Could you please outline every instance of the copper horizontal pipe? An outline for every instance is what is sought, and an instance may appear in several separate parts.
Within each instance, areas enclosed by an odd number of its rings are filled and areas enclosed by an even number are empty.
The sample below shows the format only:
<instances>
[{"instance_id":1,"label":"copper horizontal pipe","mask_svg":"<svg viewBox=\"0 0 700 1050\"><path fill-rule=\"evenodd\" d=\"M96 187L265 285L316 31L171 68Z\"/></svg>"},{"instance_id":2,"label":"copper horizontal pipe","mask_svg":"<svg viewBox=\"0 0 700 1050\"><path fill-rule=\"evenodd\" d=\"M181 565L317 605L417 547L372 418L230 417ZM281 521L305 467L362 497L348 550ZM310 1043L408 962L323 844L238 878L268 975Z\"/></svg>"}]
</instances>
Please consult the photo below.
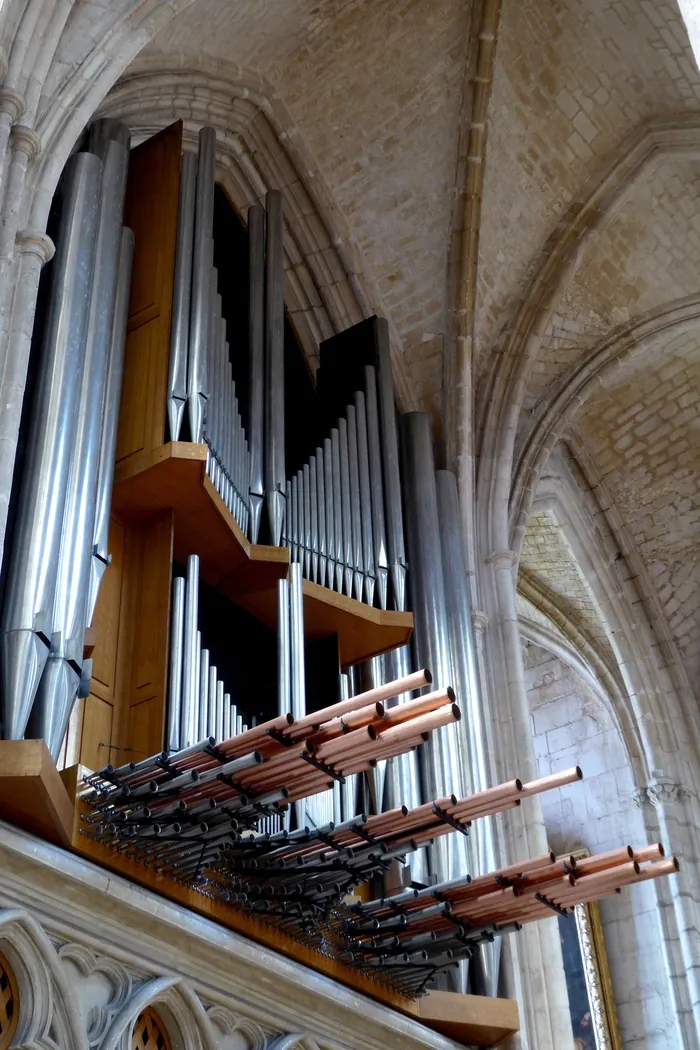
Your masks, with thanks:
<instances>
[{"instance_id":1,"label":"copper horizontal pipe","mask_svg":"<svg viewBox=\"0 0 700 1050\"><path fill-rule=\"evenodd\" d=\"M602 888L621 887L634 880L640 871L640 865L635 860L624 864L619 864L615 867L602 870L583 878L577 879L574 887L565 893L551 892L552 899L558 903L586 894L595 893Z\"/></svg>"},{"instance_id":2,"label":"copper horizontal pipe","mask_svg":"<svg viewBox=\"0 0 700 1050\"><path fill-rule=\"evenodd\" d=\"M577 766L570 769L543 777L524 784L522 790L522 797L528 797L549 790L559 788L582 779L583 775L581 768Z\"/></svg>"},{"instance_id":3,"label":"copper horizontal pipe","mask_svg":"<svg viewBox=\"0 0 700 1050\"><path fill-rule=\"evenodd\" d=\"M642 868L634 883L648 880L668 875L674 874L680 870L680 863L676 857L672 857L647 864Z\"/></svg>"},{"instance_id":4,"label":"copper horizontal pipe","mask_svg":"<svg viewBox=\"0 0 700 1050\"><path fill-rule=\"evenodd\" d=\"M317 747L306 744L306 750L320 761L328 759L335 755L344 753L348 754L360 747L369 747L374 739L371 734L371 726L365 726L331 740L326 743L322 743Z\"/></svg>"},{"instance_id":5,"label":"copper horizontal pipe","mask_svg":"<svg viewBox=\"0 0 700 1050\"><path fill-rule=\"evenodd\" d=\"M527 881L523 880L518 883L518 888L522 896L535 895L537 892L547 896L557 897L559 893L565 894L568 888L573 889L576 885L576 880L572 874L563 874L561 869L557 874L549 878L538 881Z\"/></svg>"},{"instance_id":6,"label":"copper horizontal pipe","mask_svg":"<svg viewBox=\"0 0 700 1050\"><path fill-rule=\"evenodd\" d=\"M378 737L384 745L405 740L413 736L418 732L430 732L461 719L461 711L455 703L449 706L418 717L407 723L397 725L380 733L372 726L368 726L368 732L376 738Z\"/></svg>"},{"instance_id":7,"label":"copper horizontal pipe","mask_svg":"<svg viewBox=\"0 0 700 1050\"><path fill-rule=\"evenodd\" d=\"M589 857L581 858L577 859L577 875L589 875L625 863L634 858L634 853L631 846L627 845L614 850L609 851Z\"/></svg>"},{"instance_id":8,"label":"copper horizontal pipe","mask_svg":"<svg viewBox=\"0 0 700 1050\"><path fill-rule=\"evenodd\" d=\"M377 733L383 733L385 729L411 720L421 715L426 714L455 702L455 692L450 686L445 689L438 690L426 695L388 709L380 725L375 726Z\"/></svg>"},{"instance_id":9,"label":"copper horizontal pipe","mask_svg":"<svg viewBox=\"0 0 700 1050\"><path fill-rule=\"evenodd\" d=\"M376 702L342 717L340 720L344 732L349 731L367 725L372 724L378 720L384 719L387 713L385 706L382 702ZM323 725L320 730L323 731L324 727ZM333 723L326 723L329 725Z\"/></svg>"},{"instance_id":10,"label":"copper horizontal pipe","mask_svg":"<svg viewBox=\"0 0 700 1050\"><path fill-rule=\"evenodd\" d=\"M319 711L313 712L296 721L291 730L291 734L294 739L330 720L374 703L383 701L423 687L432 683L432 676L429 670L423 669L405 677L356 695Z\"/></svg>"},{"instance_id":11,"label":"copper horizontal pipe","mask_svg":"<svg viewBox=\"0 0 700 1050\"><path fill-rule=\"evenodd\" d=\"M655 843L639 849L633 849L633 859L639 862L643 862L656 860L665 856L665 851L664 846L660 843Z\"/></svg>"},{"instance_id":12,"label":"copper horizontal pipe","mask_svg":"<svg viewBox=\"0 0 700 1050\"><path fill-rule=\"evenodd\" d=\"M554 863L558 859L552 851L544 855L511 865L494 872L493 875L507 878L525 874Z\"/></svg>"},{"instance_id":13,"label":"copper horizontal pipe","mask_svg":"<svg viewBox=\"0 0 700 1050\"><path fill-rule=\"evenodd\" d=\"M305 786L290 788L289 802L298 801L312 793L317 793L332 788L333 784L333 780L327 780L318 787L315 787L312 792Z\"/></svg>"},{"instance_id":14,"label":"copper horizontal pipe","mask_svg":"<svg viewBox=\"0 0 700 1050\"><path fill-rule=\"evenodd\" d=\"M287 732L294 723L292 714L286 713L247 730L243 733L225 740L218 745L219 749L225 752L232 747L243 747L247 750L255 750L258 746L258 742L268 736L268 730Z\"/></svg>"},{"instance_id":15,"label":"copper horizontal pipe","mask_svg":"<svg viewBox=\"0 0 700 1050\"><path fill-rule=\"evenodd\" d=\"M491 802L507 796L521 795L522 791L522 782L517 778L514 780L492 787L457 800L457 802L450 809L451 813L456 814L478 802Z\"/></svg>"}]
</instances>

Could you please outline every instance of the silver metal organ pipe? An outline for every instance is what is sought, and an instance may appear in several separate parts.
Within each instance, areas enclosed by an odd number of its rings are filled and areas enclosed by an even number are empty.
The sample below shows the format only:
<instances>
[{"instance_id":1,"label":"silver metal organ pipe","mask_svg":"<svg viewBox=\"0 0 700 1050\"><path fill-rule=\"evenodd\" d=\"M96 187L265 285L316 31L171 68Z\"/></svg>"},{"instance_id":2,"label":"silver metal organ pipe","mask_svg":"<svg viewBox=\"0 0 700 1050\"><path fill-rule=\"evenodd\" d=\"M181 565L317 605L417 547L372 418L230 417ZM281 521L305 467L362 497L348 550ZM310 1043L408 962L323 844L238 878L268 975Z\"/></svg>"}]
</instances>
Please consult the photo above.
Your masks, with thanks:
<instances>
[{"instance_id":1,"label":"silver metal organ pipe","mask_svg":"<svg viewBox=\"0 0 700 1050\"><path fill-rule=\"evenodd\" d=\"M303 498L303 562L304 576L310 579L311 569L311 545L312 539L311 516L311 499L310 484L311 472L308 464L304 464L302 470Z\"/></svg>"},{"instance_id":2,"label":"silver metal organ pipe","mask_svg":"<svg viewBox=\"0 0 700 1050\"><path fill-rule=\"evenodd\" d=\"M388 327L387 321L383 318L377 318L377 374L378 396L382 442L382 459L384 486L386 501L385 505L388 548L394 605L399 612L405 610L406 568L398 442Z\"/></svg>"},{"instance_id":3,"label":"silver metal organ pipe","mask_svg":"<svg viewBox=\"0 0 700 1050\"><path fill-rule=\"evenodd\" d=\"M402 417L402 429L404 460L403 480L411 566L410 583L411 604L415 622L413 641L414 655L419 665L431 667L436 687L449 685L452 674L449 644L446 600L440 540L431 423L426 413L411 412ZM431 737L420 751L425 792L432 798L440 798L453 793L462 794L457 725L450 725ZM454 878L468 870L462 836L449 836L436 842L432 854L433 871L442 879Z\"/></svg>"},{"instance_id":4,"label":"silver metal organ pipe","mask_svg":"<svg viewBox=\"0 0 700 1050\"><path fill-rule=\"evenodd\" d=\"M265 451L265 486L272 545L279 545L285 508L285 425L284 402L284 279L282 194L277 190L270 190L266 195L266 292L265 315L266 339L266 394L265 417L266 436Z\"/></svg>"},{"instance_id":5,"label":"silver metal organ pipe","mask_svg":"<svg viewBox=\"0 0 700 1050\"><path fill-rule=\"evenodd\" d=\"M187 397L188 369L188 353L192 280L195 203L197 176L197 154L184 151L181 162L177 237L173 297L168 385L168 404L167 409L169 434L172 441L179 440Z\"/></svg>"},{"instance_id":6,"label":"silver metal organ pipe","mask_svg":"<svg viewBox=\"0 0 700 1050\"><path fill-rule=\"evenodd\" d=\"M225 738L224 733L224 690L225 688L223 680L217 680L216 697L216 723L217 727L216 740L222 740Z\"/></svg>"},{"instance_id":7,"label":"silver metal organ pipe","mask_svg":"<svg viewBox=\"0 0 700 1050\"><path fill-rule=\"evenodd\" d=\"M78 414L61 531L61 543L52 616L52 648L35 700L30 719L31 734L45 740L51 754L57 758L80 683L89 595L104 403L118 281L121 228L128 163L128 149L113 140L101 140L95 148L102 163L102 185L84 363L78 403Z\"/></svg>"},{"instance_id":8,"label":"silver metal organ pipe","mask_svg":"<svg viewBox=\"0 0 700 1050\"><path fill-rule=\"evenodd\" d=\"M94 154L78 153L69 159L63 181L63 211L53 268L53 282L41 357L41 367L32 410L23 480L19 493L17 526L13 540L2 619L2 685L4 732L5 739L22 739L51 642L51 617L59 555L64 507L77 419L77 407L84 357L98 217L102 164Z\"/></svg>"},{"instance_id":9,"label":"silver metal organ pipe","mask_svg":"<svg viewBox=\"0 0 700 1050\"><path fill-rule=\"evenodd\" d=\"M196 742L196 731L198 727L197 707L198 683L196 672L197 630L199 586L199 557L191 554L187 560L187 570L185 596L182 703L181 718L181 747L188 747Z\"/></svg>"},{"instance_id":10,"label":"silver metal organ pipe","mask_svg":"<svg viewBox=\"0 0 700 1050\"><path fill-rule=\"evenodd\" d=\"M198 734L198 740L203 740L208 736L209 716L209 685L210 651L204 647L201 651L200 662L199 689Z\"/></svg>"},{"instance_id":11,"label":"silver metal organ pipe","mask_svg":"<svg viewBox=\"0 0 700 1050\"><path fill-rule=\"evenodd\" d=\"M330 479L333 504L333 514L335 561L335 588L339 593L343 593L344 567L343 514L340 457L340 445L339 432L337 428L332 428L330 433L331 455L331 475Z\"/></svg>"},{"instance_id":12,"label":"silver metal organ pipe","mask_svg":"<svg viewBox=\"0 0 700 1050\"><path fill-rule=\"evenodd\" d=\"M303 592L303 580L300 562L290 563L289 572L290 641L291 645L291 713L295 719L302 718L306 713L305 669Z\"/></svg>"},{"instance_id":13,"label":"silver metal organ pipe","mask_svg":"<svg viewBox=\"0 0 700 1050\"><path fill-rule=\"evenodd\" d=\"M471 599L464 552L464 537L456 477L449 471L437 470L436 483L447 606L454 674L460 703L466 715L457 726L461 729L460 754L462 761L463 788L468 792L478 792L488 787L490 781L488 767L488 740L481 697L472 621ZM472 873L481 875L499 868L493 817L473 822L469 842ZM482 945L481 950L488 995L496 995L501 941L497 939L492 943Z\"/></svg>"},{"instance_id":14,"label":"silver metal organ pipe","mask_svg":"<svg viewBox=\"0 0 700 1050\"><path fill-rule=\"evenodd\" d=\"M200 128L199 137L193 246L192 291L189 337L187 396L191 441L202 442L207 392L206 372L208 331L211 303L212 240L215 169L216 134L213 128Z\"/></svg>"},{"instance_id":15,"label":"silver metal organ pipe","mask_svg":"<svg viewBox=\"0 0 700 1050\"><path fill-rule=\"evenodd\" d=\"M363 552L362 525L361 514L362 514L359 469L358 438L356 409L353 405L348 405L346 410L349 462L350 504L352 527L354 596L359 601L363 600L365 571Z\"/></svg>"},{"instance_id":16,"label":"silver metal organ pipe","mask_svg":"<svg viewBox=\"0 0 700 1050\"><path fill-rule=\"evenodd\" d=\"M358 774L352 774L344 778L344 782L341 786L341 819L346 820L350 819L357 814L357 802ZM354 686L354 668L350 668L348 673L340 673L340 699L345 700L357 692Z\"/></svg>"},{"instance_id":17,"label":"silver metal organ pipe","mask_svg":"<svg viewBox=\"0 0 700 1050\"><path fill-rule=\"evenodd\" d=\"M294 476L291 480L291 498L288 510L290 521L289 537L290 541L290 561L296 561L299 557L299 521L298 506L299 502L298 497L298 477Z\"/></svg>"},{"instance_id":18,"label":"silver metal organ pipe","mask_svg":"<svg viewBox=\"0 0 700 1050\"><path fill-rule=\"evenodd\" d=\"M105 140L113 140L123 146L128 151L130 147L131 137L129 128L121 122L113 118L100 118L91 123L88 132L88 139L87 150L92 153L98 153L97 146Z\"/></svg>"},{"instance_id":19,"label":"silver metal organ pipe","mask_svg":"<svg viewBox=\"0 0 700 1050\"><path fill-rule=\"evenodd\" d=\"M229 693L224 693L223 704L223 728L222 739L229 739L233 734L231 726L231 718L232 712L231 697Z\"/></svg>"},{"instance_id":20,"label":"silver metal organ pipe","mask_svg":"<svg viewBox=\"0 0 700 1050\"><path fill-rule=\"evenodd\" d=\"M134 246L134 233L129 229L122 227L119 254L119 270L114 312L114 320L110 346L99 466L89 594L85 623L91 624L102 578L109 564L109 531L112 491L114 475L117 437L130 293L131 276Z\"/></svg>"},{"instance_id":21,"label":"silver metal organ pipe","mask_svg":"<svg viewBox=\"0 0 700 1050\"><path fill-rule=\"evenodd\" d=\"M316 451L315 459L316 479L317 511L317 521L319 547L318 559L317 582L324 586L326 582L327 548L326 517L325 475L324 466L324 456L323 449L319 447Z\"/></svg>"},{"instance_id":22,"label":"silver metal organ pipe","mask_svg":"<svg viewBox=\"0 0 700 1050\"><path fill-rule=\"evenodd\" d=\"M264 321L265 299L265 213L261 204L253 204L248 211L249 257L249 409L248 425L250 454L250 538L253 543L258 543L264 493L264 413L265 325Z\"/></svg>"},{"instance_id":23,"label":"silver metal organ pipe","mask_svg":"<svg viewBox=\"0 0 700 1050\"><path fill-rule=\"evenodd\" d=\"M172 605L170 639L170 653L168 715L166 747L170 752L180 749L180 726L182 706L182 674L184 633L185 579L177 576L172 583Z\"/></svg>"},{"instance_id":24,"label":"silver metal organ pipe","mask_svg":"<svg viewBox=\"0 0 700 1050\"><path fill-rule=\"evenodd\" d=\"M289 584L287 579L280 579L277 584L278 630L277 648L278 668L278 715L284 715L292 711L291 688L290 611Z\"/></svg>"},{"instance_id":25,"label":"silver metal organ pipe","mask_svg":"<svg viewBox=\"0 0 700 1050\"><path fill-rule=\"evenodd\" d=\"M389 566L387 549L384 501L384 489L378 407L377 403L376 374L373 366L365 366L365 392L370 480L376 584L380 608L386 609L388 602L388 584Z\"/></svg>"},{"instance_id":26,"label":"silver metal organ pipe","mask_svg":"<svg viewBox=\"0 0 700 1050\"><path fill-rule=\"evenodd\" d=\"M310 579L318 583L319 552L320 548L319 513L317 485L317 467L316 456L312 455L309 462L309 486L310 512Z\"/></svg>"},{"instance_id":27,"label":"silver metal organ pipe","mask_svg":"<svg viewBox=\"0 0 700 1050\"><path fill-rule=\"evenodd\" d=\"M348 437L347 420L341 417L338 422L340 471L340 482L343 552L344 576L344 591L348 596L352 596L354 571L353 558L352 509L351 505Z\"/></svg>"},{"instance_id":28,"label":"silver metal organ pipe","mask_svg":"<svg viewBox=\"0 0 700 1050\"><path fill-rule=\"evenodd\" d=\"M218 678L218 668L210 662L209 673L208 700L208 735L216 737L217 726L216 707L217 684Z\"/></svg>"},{"instance_id":29,"label":"silver metal organ pipe","mask_svg":"<svg viewBox=\"0 0 700 1050\"><path fill-rule=\"evenodd\" d=\"M365 396L361 390L355 393L355 402L360 500L361 534L363 557L365 591L364 600L368 605L373 606L376 574L374 558L370 475L366 417Z\"/></svg>"},{"instance_id":30,"label":"silver metal organ pipe","mask_svg":"<svg viewBox=\"0 0 700 1050\"><path fill-rule=\"evenodd\" d=\"M327 562L326 564L327 578L321 581L332 590L335 586L336 560L335 529L334 519L335 511L333 476L333 462L332 443L330 438L325 438L323 444L324 499L325 505L325 523Z\"/></svg>"}]
</instances>

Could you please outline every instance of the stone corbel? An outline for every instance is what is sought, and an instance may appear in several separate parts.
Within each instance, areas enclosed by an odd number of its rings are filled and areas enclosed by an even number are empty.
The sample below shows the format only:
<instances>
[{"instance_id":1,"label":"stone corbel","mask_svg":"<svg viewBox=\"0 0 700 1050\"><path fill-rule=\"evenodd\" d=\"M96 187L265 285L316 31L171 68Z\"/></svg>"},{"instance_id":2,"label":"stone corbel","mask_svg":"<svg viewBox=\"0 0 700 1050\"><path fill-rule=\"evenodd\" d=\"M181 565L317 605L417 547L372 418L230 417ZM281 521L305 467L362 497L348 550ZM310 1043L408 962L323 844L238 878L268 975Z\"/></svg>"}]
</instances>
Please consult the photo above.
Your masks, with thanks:
<instances>
[{"instance_id":1,"label":"stone corbel","mask_svg":"<svg viewBox=\"0 0 700 1050\"><path fill-rule=\"evenodd\" d=\"M489 620L487 614L481 611L475 610L472 613L472 625L474 630L477 635L484 636Z\"/></svg>"},{"instance_id":2,"label":"stone corbel","mask_svg":"<svg viewBox=\"0 0 700 1050\"><path fill-rule=\"evenodd\" d=\"M28 127L20 124L15 124L11 133L11 147L14 152L25 153L29 161L35 158L41 150L41 140L34 130Z\"/></svg>"},{"instance_id":3,"label":"stone corbel","mask_svg":"<svg viewBox=\"0 0 700 1050\"><path fill-rule=\"evenodd\" d=\"M689 797L692 793L671 778L659 775L649 782L647 786L634 793L633 800L636 806L643 808L646 804L650 804L657 809L673 806Z\"/></svg>"}]
</instances>

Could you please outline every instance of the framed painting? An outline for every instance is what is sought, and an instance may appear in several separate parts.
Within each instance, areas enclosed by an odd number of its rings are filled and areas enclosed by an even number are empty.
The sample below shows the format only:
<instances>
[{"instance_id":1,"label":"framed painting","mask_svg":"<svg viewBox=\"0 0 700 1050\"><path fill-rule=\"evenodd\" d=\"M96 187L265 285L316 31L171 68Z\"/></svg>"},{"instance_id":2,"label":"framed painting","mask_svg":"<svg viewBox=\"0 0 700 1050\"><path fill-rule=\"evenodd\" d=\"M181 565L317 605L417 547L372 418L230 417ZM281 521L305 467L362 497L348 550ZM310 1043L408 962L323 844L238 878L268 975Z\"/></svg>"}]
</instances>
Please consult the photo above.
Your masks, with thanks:
<instances>
[{"instance_id":1,"label":"framed painting","mask_svg":"<svg viewBox=\"0 0 700 1050\"><path fill-rule=\"evenodd\" d=\"M575 1050L623 1050L617 1019L598 902L576 906L573 914L558 919L574 1039ZM573 853L574 858L588 856L588 851L580 850Z\"/></svg>"}]
</instances>

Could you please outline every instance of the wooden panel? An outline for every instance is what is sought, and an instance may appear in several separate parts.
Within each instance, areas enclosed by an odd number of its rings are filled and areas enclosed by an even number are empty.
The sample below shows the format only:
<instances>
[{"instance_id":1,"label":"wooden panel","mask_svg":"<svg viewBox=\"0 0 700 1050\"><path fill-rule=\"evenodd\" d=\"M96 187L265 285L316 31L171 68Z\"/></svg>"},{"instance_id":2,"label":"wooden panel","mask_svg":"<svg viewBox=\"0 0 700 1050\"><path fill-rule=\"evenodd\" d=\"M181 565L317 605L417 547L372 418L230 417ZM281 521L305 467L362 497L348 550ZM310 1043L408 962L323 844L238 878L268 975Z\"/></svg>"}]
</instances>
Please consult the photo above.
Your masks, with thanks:
<instances>
[{"instance_id":1,"label":"wooden panel","mask_svg":"<svg viewBox=\"0 0 700 1050\"><path fill-rule=\"evenodd\" d=\"M118 714L115 710L121 701L117 686L118 652L123 584L126 530L123 524L112 517L110 523L109 544L112 560L104 575L96 605L91 628L95 641L93 653L93 674L90 694L83 703L80 736L79 762L91 769L97 769L111 761L117 752L111 745L118 745Z\"/></svg>"},{"instance_id":2,"label":"wooden panel","mask_svg":"<svg viewBox=\"0 0 700 1050\"><path fill-rule=\"evenodd\" d=\"M162 749L164 740L171 579L173 551L173 516L170 510L141 523L135 531L134 544L125 568L132 600L133 619L131 623L131 665L126 705L123 743L133 749L137 757L150 755Z\"/></svg>"},{"instance_id":3,"label":"wooden panel","mask_svg":"<svg viewBox=\"0 0 700 1050\"><path fill-rule=\"evenodd\" d=\"M518 1003L513 1000L461 994L441 991L432 991L418 1001L420 1020L445 1035L459 1042L481 1047L493 1047L506 1037L519 1031Z\"/></svg>"},{"instance_id":4,"label":"wooden panel","mask_svg":"<svg viewBox=\"0 0 700 1050\"><path fill-rule=\"evenodd\" d=\"M182 136L182 122L177 122L131 151L125 207L125 224L135 232L135 244L117 452L117 461L160 445L165 441L166 397L176 240Z\"/></svg>"},{"instance_id":5,"label":"wooden panel","mask_svg":"<svg viewBox=\"0 0 700 1050\"><path fill-rule=\"evenodd\" d=\"M70 846L73 833L73 805L44 741L39 739L19 741L0 741L0 819L19 826L40 837L63 846Z\"/></svg>"}]
</instances>

